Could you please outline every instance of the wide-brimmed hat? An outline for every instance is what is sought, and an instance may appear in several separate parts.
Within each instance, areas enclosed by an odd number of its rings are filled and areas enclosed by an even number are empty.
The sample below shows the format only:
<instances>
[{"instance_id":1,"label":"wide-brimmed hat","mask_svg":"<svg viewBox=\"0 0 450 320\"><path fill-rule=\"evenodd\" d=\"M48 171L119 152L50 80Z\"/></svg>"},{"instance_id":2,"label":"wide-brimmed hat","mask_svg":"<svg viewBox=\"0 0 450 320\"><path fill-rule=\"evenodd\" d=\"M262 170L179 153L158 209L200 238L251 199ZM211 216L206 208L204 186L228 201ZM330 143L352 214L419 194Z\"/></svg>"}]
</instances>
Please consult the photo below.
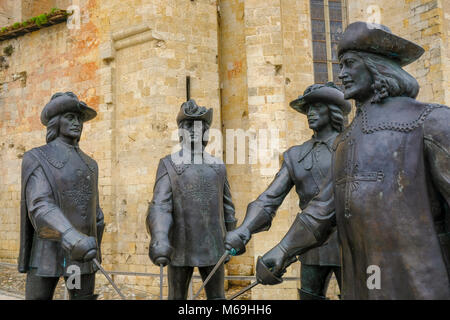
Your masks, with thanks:
<instances>
[{"instance_id":1,"label":"wide-brimmed hat","mask_svg":"<svg viewBox=\"0 0 450 320\"><path fill-rule=\"evenodd\" d=\"M78 97L74 93L70 92L66 92L64 93L57 93L53 95L49 103L47 103L41 113L41 123L46 126L51 118L59 114L62 114L68 112L76 112L82 115L83 122L88 121L96 117L97 113L95 110L87 106L85 102L78 100Z\"/></svg>"},{"instance_id":2,"label":"wide-brimmed hat","mask_svg":"<svg viewBox=\"0 0 450 320\"><path fill-rule=\"evenodd\" d=\"M303 95L301 95L296 99L290 102L290 106L297 111L306 115L307 111L307 107L309 104L319 102L327 104L332 104L340 107L344 115L346 115L350 112L351 108L351 103L347 100L344 99L344 94L333 82L329 82L324 85L322 84L314 84L308 87L305 91Z\"/></svg>"},{"instance_id":3,"label":"wide-brimmed hat","mask_svg":"<svg viewBox=\"0 0 450 320\"><path fill-rule=\"evenodd\" d=\"M182 104L179 112L176 119L178 126L182 120L197 120L204 121L211 125L213 117L213 109L211 108L207 109L206 107L198 106L195 100L191 99Z\"/></svg>"},{"instance_id":4,"label":"wide-brimmed hat","mask_svg":"<svg viewBox=\"0 0 450 320\"><path fill-rule=\"evenodd\" d=\"M397 62L401 66L405 66L415 61L424 53L424 49L415 43L393 34L389 28L383 25L363 22L357 22L350 24L344 32L340 41L338 44L338 56L341 56L344 52L352 50L368 52L385 56L386 57Z\"/></svg>"}]
</instances>

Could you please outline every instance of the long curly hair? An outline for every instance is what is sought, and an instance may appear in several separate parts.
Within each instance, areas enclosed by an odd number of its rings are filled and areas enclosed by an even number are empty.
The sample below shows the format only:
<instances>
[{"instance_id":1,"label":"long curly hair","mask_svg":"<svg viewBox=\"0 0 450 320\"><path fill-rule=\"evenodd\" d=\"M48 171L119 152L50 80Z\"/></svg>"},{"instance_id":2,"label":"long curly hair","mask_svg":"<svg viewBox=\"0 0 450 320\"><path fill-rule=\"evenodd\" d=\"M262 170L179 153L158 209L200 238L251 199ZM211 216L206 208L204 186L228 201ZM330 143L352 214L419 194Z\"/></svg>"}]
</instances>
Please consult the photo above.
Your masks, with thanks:
<instances>
[{"instance_id":1,"label":"long curly hair","mask_svg":"<svg viewBox=\"0 0 450 320\"><path fill-rule=\"evenodd\" d=\"M60 116L62 115L56 115L49 120L47 125L46 142L48 143L56 139L59 135L59 124Z\"/></svg>"},{"instance_id":2,"label":"long curly hair","mask_svg":"<svg viewBox=\"0 0 450 320\"><path fill-rule=\"evenodd\" d=\"M332 104L328 104L327 107L328 107L331 123L332 128L338 132L342 132L344 130L345 124L345 118L343 112L341 108L337 106Z\"/></svg>"},{"instance_id":3,"label":"long curly hair","mask_svg":"<svg viewBox=\"0 0 450 320\"><path fill-rule=\"evenodd\" d=\"M401 96L415 99L419 92L419 85L416 79L402 68L401 66L394 61L383 56L371 53L365 52L349 51L360 57L364 62L370 73L372 74L373 80L372 88L374 92L374 95L371 101L373 103L380 103L384 98Z\"/></svg>"}]
</instances>

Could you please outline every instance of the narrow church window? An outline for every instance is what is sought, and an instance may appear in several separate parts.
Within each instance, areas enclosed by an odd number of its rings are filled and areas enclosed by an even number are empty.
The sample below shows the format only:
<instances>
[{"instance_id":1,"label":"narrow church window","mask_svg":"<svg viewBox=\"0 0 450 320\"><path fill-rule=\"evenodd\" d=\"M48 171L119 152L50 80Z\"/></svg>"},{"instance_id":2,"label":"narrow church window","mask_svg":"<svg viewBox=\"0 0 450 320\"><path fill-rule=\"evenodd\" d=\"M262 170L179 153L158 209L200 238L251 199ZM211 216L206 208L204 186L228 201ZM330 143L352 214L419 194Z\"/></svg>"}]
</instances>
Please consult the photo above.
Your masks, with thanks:
<instances>
[{"instance_id":1,"label":"narrow church window","mask_svg":"<svg viewBox=\"0 0 450 320\"><path fill-rule=\"evenodd\" d=\"M337 84L341 83L338 77L339 71L339 64L337 54L337 45L347 23L347 12L345 0L310 0L310 5L312 32L313 58L315 83L325 83L329 81L333 81Z\"/></svg>"}]
</instances>

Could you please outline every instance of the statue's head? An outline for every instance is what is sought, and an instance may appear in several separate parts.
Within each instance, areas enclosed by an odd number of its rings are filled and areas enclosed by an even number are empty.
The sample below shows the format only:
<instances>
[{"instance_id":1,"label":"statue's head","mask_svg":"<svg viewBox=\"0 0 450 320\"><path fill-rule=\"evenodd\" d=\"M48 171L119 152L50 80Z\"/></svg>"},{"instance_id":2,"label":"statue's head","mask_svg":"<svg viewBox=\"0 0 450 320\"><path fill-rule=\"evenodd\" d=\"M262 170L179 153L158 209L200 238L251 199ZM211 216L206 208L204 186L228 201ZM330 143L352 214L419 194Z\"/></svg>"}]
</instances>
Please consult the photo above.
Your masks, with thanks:
<instances>
[{"instance_id":1,"label":"statue's head","mask_svg":"<svg viewBox=\"0 0 450 320\"><path fill-rule=\"evenodd\" d=\"M44 108L41 114L41 123L47 127L46 141L48 143L61 136L72 140L76 139L78 141L80 139L83 127L83 123L92 119L97 115L96 111L88 106L83 102L78 100L77 96L71 92L67 92L65 93L56 93L52 96L50 101Z\"/></svg>"},{"instance_id":2,"label":"statue's head","mask_svg":"<svg viewBox=\"0 0 450 320\"><path fill-rule=\"evenodd\" d=\"M388 97L405 96L415 98L419 91L419 86L416 80L408 73L402 67L418 59L424 52L423 48L407 40L393 34L386 26L361 22L351 23L342 36L338 46L338 53L341 71L338 77L343 81L345 97L347 99L354 99L358 102L369 99L375 104Z\"/></svg>"},{"instance_id":3,"label":"statue's head","mask_svg":"<svg viewBox=\"0 0 450 320\"><path fill-rule=\"evenodd\" d=\"M208 109L197 105L194 99L190 99L190 100L182 104L177 117L177 121L179 132L180 142L183 144L191 143L189 144L202 143L205 147L209 139L208 138L208 130L212 122L213 110L212 108Z\"/></svg>"},{"instance_id":4,"label":"statue's head","mask_svg":"<svg viewBox=\"0 0 450 320\"><path fill-rule=\"evenodd\" d=\"M344 116L350 112L351 108L350 102L344 99L344 95L340 89L332 82L328 82L327 84L314 84L308 87L301 96L291 102L290 101L290 106L297 111L307 116L309 127L316 132L319 132L329 125L337 132L342 132L344 127Z\"/></svg>"}]
</instances>

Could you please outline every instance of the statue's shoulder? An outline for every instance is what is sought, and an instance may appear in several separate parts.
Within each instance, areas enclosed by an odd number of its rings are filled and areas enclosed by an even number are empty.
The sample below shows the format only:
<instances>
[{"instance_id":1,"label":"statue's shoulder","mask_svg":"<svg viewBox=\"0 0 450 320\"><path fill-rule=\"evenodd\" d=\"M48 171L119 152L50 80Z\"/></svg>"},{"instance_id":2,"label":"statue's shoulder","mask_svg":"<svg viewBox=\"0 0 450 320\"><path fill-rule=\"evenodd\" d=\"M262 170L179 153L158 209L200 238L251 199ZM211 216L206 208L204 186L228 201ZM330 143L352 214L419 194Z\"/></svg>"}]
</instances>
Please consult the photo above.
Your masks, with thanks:
<instances>
[{"instance_id":1,"label":"statue's shoulder","mask_svg":"<svg viewBox=\"0 0 450 320\"><path fill-rule=\"evenodd\" d=\"M408 97L396 97L391 99L385 104L386 109L391 109L393 117L396 115L400 117L404 117L408 115L419 116L424 113L428 114L435 109L440 108L445 106L439 104L422 102L412 98Z\"/></svg>"},{"instance_id":2,"label":"statue's shoulder","mask_svg":"<svg viewBox=\"0 0 450 320\"><path fill-rule=\"evenodd\" d=\"M401 110L399 116L403 116L401 115L404 114L412 113L415 120L414 122L418 124L423 124L424 126L428 124L433 123L439 126L438 124L442 123L448 126L448 122L450 113L450 108L444 105L435 103L422 102L411 98L402 97L400 101L404 106Z\"/></svg>"},{"instance_id":3,"label":"statue's shoulder","mask_svg":"<svg viewBox=\"0 0 450 320\"><path fill-rule=\"evenodd\" d=\"M299 161L303 160L306 156L312 149L314 145L313 140L311 139L307 141L300 145L296 145L291 147L283 153L283 157L285 161L285 162L289 163L296 160Z\"/></svg>"},{"instance_id":4,"label":"statue's shoulder","mask_svg":"<svg viewBox=\"0 0 450 320\"><path fill-rule=\"evenodd\" d=\"M63 149L59 147L55 141L52 141L44 145L34 148L30 151L33 155L41 159L46 161L54 167L59 169L63 167L66 163L68 161L69 157L68 153Z\"/></svg>"},{"instance_id":5,"label":"statue's shoulder","mask_svg":"<svg viewBox=\"0 0 450 320\"><path fill-rule=\"evenodd\" d=\"M34 162L39 153L38 154L38 149L44 147L42 146L38 146L40 147L35 147L25 152L24 153L22 157L22 163L27 163L31 161Z\"/></svg>"},{"instance_id":6,"label":"statue's shoulder","mask_svg":"<svg viewBox=\"0 0 450 320\"><path fill-rule=\"evenodd\" d=\"M425 137L429 138L433 137L433 140L439 139L437 140L450 141L450 132L449 128L450 118L450 109L448 106L435 104L435 108L432 110L424 121L423 126L424 133Z\"/></svg>"},{"instance_id":7,"label":"statue's shoulder","mask_svg":"<svg viewBox=\"0 0 450 320\"><path fill-rule=\"evenodd\" d=\"M187 167L188 166L184 163L183 158L179 150L177 152L165 156L165 157L161 158L160 163L157 174L157 178L158 178L164 175L171 169L169 168L173 168L178 175L180 175L184 172Z\"/></svg>"},{"instance_id":8,"label":"statue's shoulder","mask_svg":"<svg viewBox=\"0 0 450 320\"><path fill-rule=\"evenodd\" d=\"M40 165L39 160L43 157L39 155L38 148L41 148L39 147L35 147L25 152L22 157L22 172L29 171L31 172Z\"/></svg>"},{"instance_id":9,"label":"statue's shoulder","mask_svg":"<svg viewBox=\"0 0 450 320\"><path fill-rule=\"evenodd\" d=\"M42 163L47 160L45 158L39 151L44 146L40 146L31 149L25 152L22 157L21 172L22 181L22 185L25 186L28 179L37 168L40 167L44 170L46 169L42 167Z\"/></svg>"},{"instance_id":10,"label":"statue's shoulder","mask_svg":"<svg viewBox=\"0 0 450 320\"><path fill-rule=\"evenodd\" d=\"M394 97L385 100L383 103L377 105L369 111L364 108L361 109L362 119L362 131L366 134L371 134L378 131L388 130L408 133L423 125L429 116L433 111L442 107L440 104L424 103L408 97Z\"/></svg>"},{"instance_id":11,"label":"statue's shoulder","mask_svg":"<svg viewBox=\"0 0 450 320\"><path fill-rule=\"evenodd\" d=\"M217 157L213 156L210 154L206 152L204 152L203 157L205 163L207 164L220 166L225 167L223 160Z\"/></svg>"}]
</instances>

